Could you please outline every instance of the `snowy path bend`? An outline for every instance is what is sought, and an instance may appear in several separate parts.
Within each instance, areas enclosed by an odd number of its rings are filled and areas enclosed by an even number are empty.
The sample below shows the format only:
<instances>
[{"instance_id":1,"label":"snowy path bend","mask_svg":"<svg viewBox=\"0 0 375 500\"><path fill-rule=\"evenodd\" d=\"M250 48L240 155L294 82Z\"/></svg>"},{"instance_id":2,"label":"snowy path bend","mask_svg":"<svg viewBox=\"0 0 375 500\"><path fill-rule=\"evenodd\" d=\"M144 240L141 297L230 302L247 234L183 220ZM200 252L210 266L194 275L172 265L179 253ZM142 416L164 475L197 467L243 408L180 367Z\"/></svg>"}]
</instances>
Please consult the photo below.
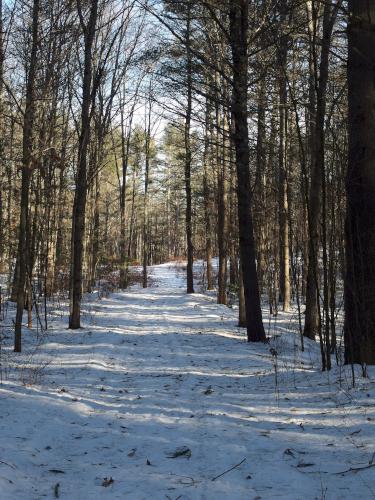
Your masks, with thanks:
<instances>
[{"instance_id":1,"label":"snowy path bend","mask_svg":"<svg viewBox=\"0 0 375 500\"><path fill-rule=\"evenodd\" d=\"M315 345L302 358L294 346L294 336L289 334L276 340L278 384L275 388L275 360L270 355L268 345L249 345L236 325L235 312L202 294L185 295L183 277L170 264L152 268L153 288L114 294L109 298L88 303L84 329L79 332L54 329L33 362L46 363L41 385L25 386L8 380L0 388L0 500L26 500L58 497L73 500L116 498L163 500L333 499L375 498L375 468L369 466L374 457L374 385L372 380L363 381L362 386L354 391L339 387L338 378L346 388L345 374L333 371L329 375L319 373L319 366L310 366L315 354ZM176 448L186 447L184 456L171 458ZM288 324L288 317L279 323L280 331ZM348 469L367 467L359 472ZM234 466L233 470L213 479Z\"/></svg>"}]
</instances>

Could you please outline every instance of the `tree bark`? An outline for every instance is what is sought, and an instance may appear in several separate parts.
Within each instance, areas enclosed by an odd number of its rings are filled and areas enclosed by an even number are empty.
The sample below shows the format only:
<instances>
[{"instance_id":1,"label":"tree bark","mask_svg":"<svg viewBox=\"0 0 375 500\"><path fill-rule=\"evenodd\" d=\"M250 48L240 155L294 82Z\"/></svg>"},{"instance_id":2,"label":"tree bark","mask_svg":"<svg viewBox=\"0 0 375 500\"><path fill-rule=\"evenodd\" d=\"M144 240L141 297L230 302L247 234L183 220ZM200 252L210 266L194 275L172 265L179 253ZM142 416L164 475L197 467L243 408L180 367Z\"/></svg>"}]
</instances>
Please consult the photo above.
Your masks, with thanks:
<instances>
[{"instance_id":1,"label":"tree bark","mask_svg":"<svg viewBox=\"0 0 375 500\"><path fill-rule=\"evenodd\" d=\"M186 33L186 42L187 86L187 106L185 120L185 129L184 133L185 147L185 163L184 167L185 173L186 213L185 211L186 228L187 250L187 293L194 293L193 272L193 253L192 230L192 201L191 178L191 170L192 158L190 130L191 128L192 101L192 57L190 43L191 15L190 8L191 10L190 2L188 2L187 10Z\"/></svg>"},{"instance_id":2,"label":"tree bark","mask_svg":"<svg viewBox=\"0 0 375 500\"><path fill-rule=\"evenodd\" d=\"M207 290L212 290L213 288L212 251L211 227L212 211L212 197L210 187L209 169L211 156L211 150L210 141L212 141L211 112L211 106L208 98L206 99L205 122L204 153L203 164L204 169L203 176L203 186L204 206L206 230L205 239L205 254L206 262L207 284Z\"/></svg>"},{"instance_id":3,"label":"tree bark","mask_svg":"<svg viewBox=\"0 0 375 500\"><path fill-rule=\"evenodd\" d=\"M236 156L237 184L239 231L239 243L244 286L245 303L247 324L247 335L248 341L265 341L266 339L262 318L257 272L256 268L252 213L251 208L251 190L249 164L248 124L247 120L248 80L248 0L231 0L230 5L230 40L233 63L233 80L232 113L235 123L235 130L233 140L235 146Z\"/></svg>"},{"instance_id":4,"label":"tree bark","mask_svg":"<svg viewBox=\"0 0 375 500\"><path fill-rule=\"evenodd\" d=\"M19 229L18 254L16 267L18 275L17 286L17 304L15 324L15 337L14 350L21 353L22 345L22 320L26 297L25 290L27 275L28 255L30 238L29 217L29 199L30 183L32 175L32 158L33 136L33 127L35 115L35 87L38 41L39 14L40 8L39 0L34 0L33 4L32 19L32 41L26 91L26 100L23 125L23 142L22 165L21 198ZM31 276L28 277L29 281L31 281Z\"/></svg>"},{"instance_id":5,"label":"tree bark","mask_svg":"<svg viewBox=\"0 0 375 500\"><path fill-rule=\"evenodd\" d=\"M375 172L374 168L375 156L375 86L375 3L371 0L349 0L349 7L348 46L349 46L348 61L349 127L349 149L347 179L346 255L345 298L345 359L347 363L375 364L375 187Z\"/></svg>"},{"instance_id":6,"label":"tree bark","mask_svg":"<svg viewBox=\"0 0 375 500\"><path fill-rule=\"evenodd\" d=\"M244 292L244 288L242 272L242 266L240 262L239 271L239 285L238 283L239 289L238 293L239 303L238 327L246 328L247 327L246 316L245 299Z\"/></svg>"},{"instance_id":7,"label":"tree bark","mask_svg":"<svg viewBox=\"0 0 375 500\"><path fill-rule=\"evenodd\" d=\"M227 196L227 147L225 135L228 133L228 127L224 109L222 117L220 116L221 110L217 104L217 134L216 138L217 142L216 146L217 176L218 204L217 202L218 225L217 229L218 249L218 286L217 303L227 305L227 249L228 245L227 238L227 230L228 220L227 213L228 209Z\"/></svg>"},{"instance_id":8,"label":"tree bark","mask_svg":"<svg viewBox=\"0 0 375 500\"><path fill-rule=\"evenodd\" d=\"M288 39L286 32L286 16L287 8L286 1L283 0L280 7L281 21L281 28L282 32L280 41L279 56L280 73L279 78L279 230L280 274L280 295L279 299L283 304L283 311L289 311L290 307L291 293L290 285L289 230L289 222L288 177L287 154L288 115L287 106L288 102L287 85L287 73Z\"/></svg>"},{"instance_id":9,"label":"tree bark","mask_svg":"<svg viewBox=\"0 0 375 500\"><path fill-rule=\"evenodd\" d=\"M129 120L127 134L125 130L124 103L125 103L125 88L124 90L124 94L120 112L121 118L121 143L122 163L121 161L122 168L121 173L122 180L120 190L120 288L126 288L127 286L128 255L126 247L126 207L127 173L128 169L130 146L134 113L136 100L135 99L128 118Z\"/></svg>"},{"instance_id":10,"label":"tree bark","mask_svg":"<svg viewBox=\"0 0 375 500\"><path fill-rule=\"evenodd\" d=\"M313 145L314 146L308 209L309 239L308 248L308 266L306 288L306 306L304 332L304 336L314 339L320 328L318 301L318 292L319 270L318 266L319 248L319 233L321 210L323 176L325 171L325 129L326 99L329 71L329 56L333 26L337 15L338 3L333 6L328 3L324 5L323 20L323 33L319 69L319 76L315 73L316 97L316 120Z\"/></svg>"},{"instance_id":11,"label":"tree bark","mask_svg":"<svg viewBox=\"0 0 375 500\"><path fill-rule=\"evenodd\" d=\"M80 329L80 319L82 292L84 239L85 229L85 218L87 194L87 156L90 134L92 91L92 84L93 70L92 66L93 48L98 11L98 0L92 0L90 10L89 20L87 26L81 18L82 27L84 32L84 69L82 98L81 121L81 127L79 141L79 147L75 195L74 199L72 233L72 257L71 280L71 309L69 321L69 329ZM79 10L82 8L78 6Z\"/></svg>"},{"instance_id":12,"label":"tree bark","mask_svg":"<svg viewBox=\"0 0 375 500\"><path fill-rule=\"evenodd\" d=\"M152 80L150 80L148 106L148 110L145 131L145 171L144 186L143 227L142 229L143 235L143 288L147 288L148 285L147 268L149 257L149 210L148 203L149 205L148 197L151 153L151 131L152 97Z\"/></svg>"}]
</instances>

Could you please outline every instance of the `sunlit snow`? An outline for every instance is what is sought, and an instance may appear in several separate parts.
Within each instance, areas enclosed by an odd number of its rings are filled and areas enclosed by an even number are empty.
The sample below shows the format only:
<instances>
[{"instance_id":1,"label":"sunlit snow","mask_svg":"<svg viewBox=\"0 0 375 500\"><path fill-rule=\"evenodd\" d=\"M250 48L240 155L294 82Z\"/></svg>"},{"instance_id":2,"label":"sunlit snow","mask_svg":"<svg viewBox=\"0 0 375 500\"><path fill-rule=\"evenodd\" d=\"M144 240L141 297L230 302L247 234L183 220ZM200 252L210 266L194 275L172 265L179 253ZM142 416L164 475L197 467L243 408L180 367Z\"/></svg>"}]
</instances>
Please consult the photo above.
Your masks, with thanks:
<instances>
[{"instance_id":1,"label":"sunlit snow","mask_svg":"<svg viewBox=\"0 0 375 500\"><path fill-rule=\"evenodd\" d=\"M97 499L168 500L343 499L369 499L375 497L375 395L374 372L370 371L370 379L361 379L358 372L356 387L352 390L350 369L336 367L329 373L320 373L318 346L308 340L305 353L300 353L298 336L287 328L295 321L291 314L280 314L269 330L270 344L250 344L246 342L245 331L237 327L236 310L216 304L214 296L201 293L186 296L183 271L171 263L150 268L153 287L145 290L136 287L100 300L94 295L85 302L84 328L79 331L66 330L66 317L56 318L44 342L35 350L35 332L25 332L25 350L0 387L0 500L55 498L74 500ZM176 449L190 451L171 459ZM277 357L271 355L270 346L277 350Z\"/></svg>"}]
</instances>

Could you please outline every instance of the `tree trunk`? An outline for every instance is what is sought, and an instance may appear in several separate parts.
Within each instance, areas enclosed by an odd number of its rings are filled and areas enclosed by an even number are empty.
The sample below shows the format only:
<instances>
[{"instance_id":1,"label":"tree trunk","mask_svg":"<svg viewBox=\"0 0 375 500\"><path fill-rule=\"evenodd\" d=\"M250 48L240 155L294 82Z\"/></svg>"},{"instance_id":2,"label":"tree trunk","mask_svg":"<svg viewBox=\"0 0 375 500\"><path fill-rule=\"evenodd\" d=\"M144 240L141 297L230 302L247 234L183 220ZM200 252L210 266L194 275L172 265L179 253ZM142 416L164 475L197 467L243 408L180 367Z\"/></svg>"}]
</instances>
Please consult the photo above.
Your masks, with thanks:
<instances>
[{"instance_id":1,"label":"tree trunk","mask_svg":"<svg viewBox=\"0 0 375 500\"><path fill-rule=\"evenodd\" d=\"M227 182L226 178L227 174L227 148L225 136L228 132L227 122L224 109L222 119L220 116L221 111L218 104L217 115L217 134L216 138L217 142L216 147L217 175L218 197L217 210L218 208L218 225L217 229L218 247L218 287L217 302L220 304L227 304L227 241L227 212L228 208L227 201Z\"/></svg>"},{"instance_id":2,"label":"tree trunk","mask_svg":"<svg viewBox=\"0 0 375 500\"><path fill-rule=\"evenodd\" d=\"M251 207L251 189L249 165L249 151L247 113L248 85L248 0L231 0L230 5L230 38L233 63L233 80L232 113L235 123L235 130L233 140L236 152L237 187L240 255L243 275L248 341L266 341L262 317L255 257L255 248Z\"/></svg>"},{"instance_id":3,"label":"tree trunk","mask_svg":"<svg viewBox=\"0 0 375 500\"><path fill-rule=\"evenodd\" d=\"M239 276L238 291L239 304L239 308L238 325L240 327L246 328L247 327L246 316L245 299L244 292L244 288L242 272L242 266L240 262Z\"/></svg>"},{"instance_id":4,"label":"tree trunk","mask_svg":"<svg viewBox=\"0 0 375 500\"><path fill-rule=\"evenodd\" d=\"M30 235L29 220L29 199L30 183L32 175L32 168L33 126L35 114L35 86L38 40L39 14L40 7L39 0L34 0L33 4L32 21L32 40L26 92L26 101L23 126L22 182L21 189L21 194L19 232L18 253L16 269L18 274L17 287L17 306L15 324L15 337L14 350L21 353L22 343L22 320L25 303L25 290L27 275L28 256ZM28 277L29 281L31 281L31 276Z\"/></svg>"},{"instance_id":5,"label":"tree trunk","mask_svg":"<svg viewBox=\"0 0 375 500\"><path fill-rule=\"evenodd\" d=\"M126 228L126 199L127 179L127 175L132 125L135 106L134 102L129 117L128 131L126 135L125 134L124 104L122 104L121 111L121 141L122 163L122 181L120 191L120 288L127 288L127 275L128 263L126 245L126 238L125 234Z\"/></svg>"},{"instance_id":6,"label":"tree trunk","mask_svg":"<svg viewBox=\"0 0 375 500\"><path fill-rule=\"evenodd\" d=\"M184 136L185 142L185 181L186 203L186 210L185 214L186 224L187 252L187 293L194 293L193 274L193 253L192 230L192 206L191 183L191 168L192 158L190 133L192 108L192 57L190 43L190 28L191 23L190 2L188 2L186 28L186 53L187 73L187 106L185 120L185 132Z\"/></svg>"},{"instance_id":7,"label":"tree trunk","mask_svg":"<svg viewBox=\"0 0 375 500\"><path fill-rule=\"evenodd\" d=\"M257 268L260 287L261 292L265 288L266 282L265 278L267 274L266 254L267 250L267 230L268 218L263 215L265 213L267 204L266 195L266 181L267 157L265 148L266 138L266 83L263 78L259 84L258 95L257 126L256 161L256 183L255 187L258 201L261 207L262 215L259 220L258 249ZM270 142L270 149L272 149L271 139Z\"/></svg>"},{"instance_id":8,"label":"tree trunk","mask_svg":"<svg viewBox=\"0 0 375 500\"><path fill-rule=\"evenodd\" d=\"M280 274L280 302L283 302L283 311L289 311L290 307L291 293L290 285L289 240L288 195L287 147L287 130L288 117L287 106L288 102L287 97L287 73L288 36L283 32L287 29L286 22L286 2L283 0L280 7L281 19L281 25L280 29L282 30L280 43L279 56L280 73L279 78L279 230Z\"/></svg>"},{"instance_id":9,"label":"tree trunk","mask_svg":"<svg viewBox=\"0 0 375 500\"><path fill-rule=\"evenodd\" d=\"M318 297L319 291L318 287L319 277L319 232L321 212L322 186L325 167L325 128L326 98L329 70L329 57L332 32L337 13L338 4L333 6L327 3L324 7L323 18L323 31L322 44L319 68L319 76L315 74L316 90L316 122L314 134L314 146L308 209L309 239L308 248L308 265L306 289L306 306L304 332L304 336L314 339L319 330L320 322L319 318Z\"/></svg>"},{"instance_id":10,"label":"tree trunk","mask_svg":"<svg viewBox=\"0 0 375 500\"><path fill-rule=\"evenodd\" d=\"M82 291L83 271L83 260L87 190L87 156L90 134L90 126L91 118L90 114L92 98L92 78L93 74L92 63L92 55L98 10L98 0L92 0L90 10L90 14L88 25L82 26L84 33L84 68L82 97L81 124L76 182L76 186L73 210L72 239L72 257L71 280L71 309L69 321L69 328L74 329L80 328L80 318ZM84 24L83 19L80 23Z\"/></svg>"},{"instance_id":11,"label":"tree trunk","mask_svg":"<svg viewBox=\"0 0 375 500\"><path fill-rule=\"evenodd\" d=\"M375 172L374 168L375 154L375 86L375 3L371 0L349 0L349 16L348 39L349 44L348 73L349 113L349 150L347 180L346 255L345 298L345 358L347 363L375 364L375 187Z\"/></svg>"},{"instance_id":12,"label":"tree trunk","mask_svg":"<svg viewBox=\"0 0 375 500\"><path fill-rule=\"evenodd\" d=\"M91 259L90 280L89 285L90 289L95 286L96 277L97 273L97 269L100 257L100 178L98 168L100 164L95 165L96 172L95 173L95 177L93 182L94 198L93 223L92 232Z\"/></svg>"},{"instance_id":13,"label":"tree trunk","mask_svg":"<svg viewBox=\"0 0 375 500\"><path fill-rule=\"evenodd\" d=\"M147 125L145 131L145 168L144 191L144 203L143 210L144 208L143 219L143 288L147 288L148 284L147 273L147 268L149 257L149 214L148 199L149 179L150 171L151 149L150 151L151 143L151 124L152 102L152 80L150 80L148 109L147 118Z\"/></svg>"},{"instance_id":14,"label":"tree trunk","mask_svg":"<svg viewBox=\"0 0 375 500\"><path fill-rule=\"evenodd\" d=\"M210 139L212 142L211 127L211 109L208 97L206 103L204 150L204 157L203 161L204 165L203 182L204 209L205 213L205 223L206 227L205 242L206 271L207 273L207 290L213 290L212 250L211 228L212 210L212 197L210 188L209 169L211 154Z\"/></svg>"}]
</instances>

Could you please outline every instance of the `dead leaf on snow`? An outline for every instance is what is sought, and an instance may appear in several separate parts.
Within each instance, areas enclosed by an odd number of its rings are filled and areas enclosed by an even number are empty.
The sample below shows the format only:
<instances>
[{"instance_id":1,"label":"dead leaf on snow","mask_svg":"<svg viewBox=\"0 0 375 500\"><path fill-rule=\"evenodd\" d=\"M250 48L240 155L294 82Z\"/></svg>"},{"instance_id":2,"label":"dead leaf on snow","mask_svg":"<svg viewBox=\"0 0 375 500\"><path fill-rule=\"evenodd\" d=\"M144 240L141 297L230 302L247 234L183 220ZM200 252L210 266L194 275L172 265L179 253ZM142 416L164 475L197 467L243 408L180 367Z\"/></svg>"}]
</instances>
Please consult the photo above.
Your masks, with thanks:
<instances>
[{"instance_id":1,"label":"dead leaf on snow","mask_svg":"<svg viewBox=\"0 0 375 500\"><path fill-rule=\"evenodd\" d=\"M103 483L102 481L102 486L105 487L107 487L114 483L114 479L111 477L109 478L104 478Z\"/></svg>"}]
</instances>

